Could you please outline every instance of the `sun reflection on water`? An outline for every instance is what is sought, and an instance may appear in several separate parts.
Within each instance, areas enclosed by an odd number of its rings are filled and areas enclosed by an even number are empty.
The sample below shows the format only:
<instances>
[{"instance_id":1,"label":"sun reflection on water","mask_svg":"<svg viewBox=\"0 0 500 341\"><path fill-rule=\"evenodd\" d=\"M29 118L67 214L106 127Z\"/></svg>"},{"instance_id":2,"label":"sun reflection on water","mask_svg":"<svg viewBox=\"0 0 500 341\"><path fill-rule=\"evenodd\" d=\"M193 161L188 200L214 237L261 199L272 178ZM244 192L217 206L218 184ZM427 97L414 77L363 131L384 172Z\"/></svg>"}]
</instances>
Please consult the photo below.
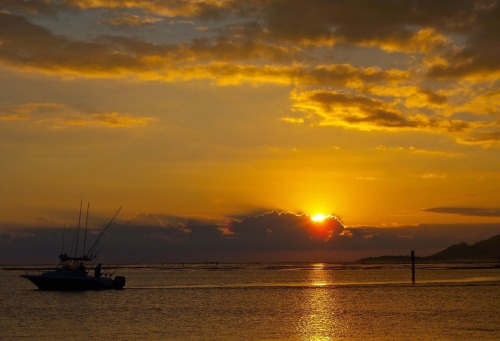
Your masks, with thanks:
<instances>
[{"instance_id":1,"label":"sun reflection on water","mask_svg":"<svg viewBox=\"0 0 500 341\"><path fill-rule=\"evenodd\" d=\"M340 304L338 295L342 292L329 285L333 283L333 271L329 270L322 270L322 264L316 264L313 270L308 271L309 282L311 286L307 291L302 304L300 316L296 327L297 335L301 340L331 340L339 338L346 338L348 326L343 321L342 307Z\"/></svg>"}]
</instances>

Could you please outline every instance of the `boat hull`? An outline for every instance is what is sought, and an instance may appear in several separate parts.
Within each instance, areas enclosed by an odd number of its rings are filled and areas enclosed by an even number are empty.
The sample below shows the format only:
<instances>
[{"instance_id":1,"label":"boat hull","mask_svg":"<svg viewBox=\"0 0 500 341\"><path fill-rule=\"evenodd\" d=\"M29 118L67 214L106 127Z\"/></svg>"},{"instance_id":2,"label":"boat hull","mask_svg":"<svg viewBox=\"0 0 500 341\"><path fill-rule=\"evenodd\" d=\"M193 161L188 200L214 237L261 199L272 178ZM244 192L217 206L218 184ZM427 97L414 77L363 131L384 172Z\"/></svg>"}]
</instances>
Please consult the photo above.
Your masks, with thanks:
<instances>
[{"instance_id":1,"label":"boat hull","mask_svg":"<svg viewBox=\"0 0 500 341\"><path fill-rule=\"evenodd\" d=\"M62 291L72 291L95 290L122 289L125 284L125 277L118 276L113 280L109 278L82 277L70 276L55 276L33 275L22 275L21 277L28 279L41 290Z\"/></svg>"}]
</instances>

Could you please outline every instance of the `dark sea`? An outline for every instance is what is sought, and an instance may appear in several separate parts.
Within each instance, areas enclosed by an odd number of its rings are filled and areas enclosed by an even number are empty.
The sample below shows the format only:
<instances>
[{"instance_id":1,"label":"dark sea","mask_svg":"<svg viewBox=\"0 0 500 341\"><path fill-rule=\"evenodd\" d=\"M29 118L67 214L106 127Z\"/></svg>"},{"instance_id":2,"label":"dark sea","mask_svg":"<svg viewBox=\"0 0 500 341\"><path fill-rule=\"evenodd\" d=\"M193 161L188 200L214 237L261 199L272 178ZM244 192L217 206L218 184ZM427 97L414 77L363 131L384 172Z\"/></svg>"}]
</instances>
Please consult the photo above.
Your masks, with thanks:
<instances>
[{"instance_id":1,"label":"dark sea","mask_svg":"<svg viewBox=\"0 0 500 341\"><path fill-rule=\"evenodd\" d=\"M124 290L85 292L49 292L37 290L31 282L18 276L26 271L17 267L3 266L0 271L0 340L284 340L469 340L500 339L500 267L491 264L479 265L456 264L438 265L417 265L416 284L411 284L411 268L407 265L373 265L290 263L270 264L212 264L121 265L114 274L126 276L127 280Z\"/></svg>"}]
</instances>

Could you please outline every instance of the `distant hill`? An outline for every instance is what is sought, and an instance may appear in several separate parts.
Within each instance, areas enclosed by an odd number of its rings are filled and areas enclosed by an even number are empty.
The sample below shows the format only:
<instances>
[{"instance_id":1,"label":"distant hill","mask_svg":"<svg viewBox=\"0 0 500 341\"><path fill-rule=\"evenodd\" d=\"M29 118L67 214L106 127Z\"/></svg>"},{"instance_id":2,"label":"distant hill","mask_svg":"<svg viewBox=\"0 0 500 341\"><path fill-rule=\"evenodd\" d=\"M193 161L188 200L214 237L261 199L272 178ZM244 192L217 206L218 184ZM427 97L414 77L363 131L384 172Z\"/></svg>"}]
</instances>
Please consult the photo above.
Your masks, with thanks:
<instances>
[{"instance_id":1,"label":"distant hill","mask_svg":"<svg viewBox=\"0 0 500 341\"><path fill-rule=\"evenodd\" d=\"M480 241L472 245L469 245L465 243L456 244L449 247L444 250L432 255L425 257L416 257L418 262L450 262L454 261L475 262L500 262L500 234L485 240ZM411 262L409 254L408 256L385 256L364 258L358 261L360 262L365 263L407 263Z\"/></svg>"},{"instance_id":2,"label":"distant hill","mask_svg":"<svg viewBox=\"0 0 500 341\"><path fill-rule=\"evenodd\" d=\"M451 261L449 260L458 261L462 260L465 261L500 261L500 234L486 240L480 241L472 245L470 245L463 243L453 245L442 251L427 257L423 258L430 261Z\"/></svg>"}]
</instances>

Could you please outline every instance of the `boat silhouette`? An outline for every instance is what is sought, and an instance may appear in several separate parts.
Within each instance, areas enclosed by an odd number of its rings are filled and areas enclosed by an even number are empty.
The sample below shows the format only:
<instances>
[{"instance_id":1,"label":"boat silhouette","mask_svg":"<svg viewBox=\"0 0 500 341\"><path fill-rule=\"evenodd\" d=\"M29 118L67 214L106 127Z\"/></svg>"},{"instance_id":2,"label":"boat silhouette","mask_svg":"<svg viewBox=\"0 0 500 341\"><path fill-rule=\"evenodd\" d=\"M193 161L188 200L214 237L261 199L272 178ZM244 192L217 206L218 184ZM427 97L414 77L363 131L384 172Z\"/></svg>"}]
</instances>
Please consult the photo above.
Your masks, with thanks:
<instances>
[{"instance_id":1,"label":"boat silhouette","mask_svg":"<svg viewBox=\"0 0 500 341\"><path fill-rule=\"evenodd\" d=\"M94 266L95 260L97 256L99 241L111 224L121 209L118 210L113 217L101 232L92 246L85 252L87 225L85 229L85 236L83 244L83 251L81 256L77 256L80 230L81 208L80 204L80 216L77 231L75 236L76 242L76 247L73 255L68 255L62 251L59 257L59 264L56 268L46 271L42 271L34 273L27 273L20 276L28 279L41 290L66 291L98 290L115 289L122 289L126 281L125 277L121 276L114 277L114 272L102 271L100 263ZM88 220L88 214L89 204L87 210L87 222ZM63 248L64 250L64 233L63 235Z\"/></svg>"}]
</instances>

